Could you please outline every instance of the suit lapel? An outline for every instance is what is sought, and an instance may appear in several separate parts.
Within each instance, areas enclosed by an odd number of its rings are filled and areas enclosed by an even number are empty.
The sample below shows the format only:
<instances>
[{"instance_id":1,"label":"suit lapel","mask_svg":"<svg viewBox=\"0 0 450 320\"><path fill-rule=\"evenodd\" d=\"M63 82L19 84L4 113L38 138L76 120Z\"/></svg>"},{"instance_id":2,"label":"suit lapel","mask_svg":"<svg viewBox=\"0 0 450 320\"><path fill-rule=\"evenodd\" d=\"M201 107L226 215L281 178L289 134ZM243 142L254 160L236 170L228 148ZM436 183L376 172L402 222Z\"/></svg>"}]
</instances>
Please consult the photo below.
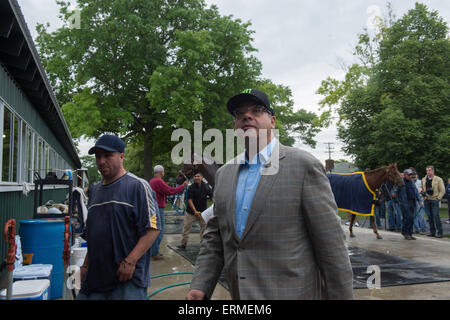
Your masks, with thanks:
<instances>
[{"instance_id":1,"label":"suit lapel","mask_svg":"<svg viewBox=\"0 0 450 320\"><path fill-rule=\"evenodd\" d=\"M279 148L275 147L273 151L271 156L268 161L265 165L263 169L257 189L254 196L248 218L247 219L246 225L241 238L241 242L243 240L261 213L265 205L266 201L270 197L270 192L274 183L278 176L279 168L279 164L285 156L285 150L283 145L279 144ZM234 191L236 186L234 185ZM233 199L235 200L235 194ZM234 208L235 206L235 201L234 202Z\"/></svg>"}]
</instances>

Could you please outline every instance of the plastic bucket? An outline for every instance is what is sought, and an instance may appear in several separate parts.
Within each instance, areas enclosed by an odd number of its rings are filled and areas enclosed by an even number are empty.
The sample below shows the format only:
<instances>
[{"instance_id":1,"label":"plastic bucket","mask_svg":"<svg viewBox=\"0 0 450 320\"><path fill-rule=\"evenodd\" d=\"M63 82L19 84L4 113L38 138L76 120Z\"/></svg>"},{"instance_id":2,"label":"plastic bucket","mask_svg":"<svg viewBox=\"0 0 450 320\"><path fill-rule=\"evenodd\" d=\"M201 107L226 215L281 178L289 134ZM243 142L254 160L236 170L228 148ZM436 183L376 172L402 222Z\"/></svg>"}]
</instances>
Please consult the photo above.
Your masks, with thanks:
<instances>
[{"instance_id":1,"label":"plastic bucket","mask_svg":"<svg viewBox=\"0 0 450 320\"><path fill-rule=\"evenodd\" d=\"M33 253L33 263L38 264L52 264L53 267L50 279L51 280L50 289L50 299L62 298L63 280L63 266L64 232L65 228L63 219L30 219L30 220L20 220L20 234L22 242L22 250L23 254Z\"/></svg>"}]
</instances>

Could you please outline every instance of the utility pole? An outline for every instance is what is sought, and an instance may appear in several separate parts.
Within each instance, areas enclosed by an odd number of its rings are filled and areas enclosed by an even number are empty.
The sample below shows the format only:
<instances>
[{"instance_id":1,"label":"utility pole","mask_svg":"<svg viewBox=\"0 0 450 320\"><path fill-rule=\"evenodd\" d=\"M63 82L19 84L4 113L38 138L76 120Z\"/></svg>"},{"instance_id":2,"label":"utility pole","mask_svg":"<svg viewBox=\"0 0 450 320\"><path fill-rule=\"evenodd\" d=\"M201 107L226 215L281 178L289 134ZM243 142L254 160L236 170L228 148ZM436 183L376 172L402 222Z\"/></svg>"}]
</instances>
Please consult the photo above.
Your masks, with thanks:
<instances>
[{"instance_id":1,"label":"utility pole","mask_svg":"<svg viewBox=\"0 0 450 320\"><path fill-rule=\"evenodd\" d=\"M331 152L335 149L330 146L335 143L329 142L324 144L328 145L328 151L325 152L329 154L329 160L328 158L325 162L325 168L326 172L331 172L331 171L334 167L334 160L331 159L331 154L334 152Z\"/></svg>"},{"instance_id":2,"label":"utility pole","mask_svg":"<svg viewBox=\"0 0 450 320\"><path fill-rule=\"evenodd\" d=\"M325 152L329 154L329 158L331 161L331 154L334 152L331 152L335 149L330 146L334 144L335 143L330 142L324 143L329 146L328 147L327 149L329 149Z\"/></svg>"}]
</instances>

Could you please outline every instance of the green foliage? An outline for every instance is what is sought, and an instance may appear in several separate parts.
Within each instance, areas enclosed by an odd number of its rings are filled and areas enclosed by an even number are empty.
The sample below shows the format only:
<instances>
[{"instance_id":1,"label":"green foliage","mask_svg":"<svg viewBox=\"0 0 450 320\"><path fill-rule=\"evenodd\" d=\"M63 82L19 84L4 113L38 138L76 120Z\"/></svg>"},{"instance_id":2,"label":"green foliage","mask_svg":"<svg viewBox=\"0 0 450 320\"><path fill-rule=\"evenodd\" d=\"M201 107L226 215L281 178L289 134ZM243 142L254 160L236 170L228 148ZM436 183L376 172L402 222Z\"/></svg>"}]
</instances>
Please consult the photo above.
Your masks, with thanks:
<instances>
[{"instance_id":1,"label":"green foliage","mask_svg":"<svg viewBox=\"0 0 450 320\"><path fill-rule=\"evenodd\" d=\"M345 80L341 81L329 78L323 82L318 92L326 97L321 102L322 106L332 109L339 114L339 137L345 144L344 150L349 154L355 156L355 165L364 168L374 168L396 161L401 169L412 166L419 170L419 174L424 175L426 165L433 164L436 168L437 174L446 177L450 176L449 147L450 133L450 44L447 25L436 11L429 11L425 5L417 3L413 8L399 20L382 21L379 31L373 38L366 33L360 36L355 53L360 59L361 64L356 64L349 68Z\"/></svg>"},{"instance_id":2,"label":"green foliage","mask_svg":"<svg viewBox=\"0 0 450 320\"><path fill-rule=\"evenodd\" d=\"M88 169L89 181L89 185L95 184L96 183L102 180L102 178L98 170L96 165L96 161L94 156L87 155L85 156L80 157L80 159L82 163L82 167Z\"/></svg>"},{"instance_id":3,"label":"green foliage","mask_svg":"<svg viewBox=\"0 0 450 320\"><path fill-rule=\"evenodd\" d=\"M64 26L51 33L47 32L48 25L37 26L38 36L36 40L43 63L61 106L72 136L77 139L83 136L96 138L103 133L116 133L131 146L127 162L147 179L151 178L155 157L167 155L176 143L170 141L172 131L177 128L192 130L194 120L202 120L204 130L210 128L231 129L232 119L225 107L228 98L244 89L257 86L260 82L269 83L260 79L262 65L254 55L250 25L230 16L221 16L216 6L207 7L203 0L78 0L81 30ZM306 143L314 144L313 138L321 123L313 114L304 111L293 112L289 89L273 85L274 90L286 91L281 98L280 125L284 130L283 141L292 145L293 140L290 134L296 131ZM71 14L68 1L58 1L61 19L68 21Z\"/></svg>"},{"instance_id":4,"label":"green foliage","mask_svg":"<svg viewBox=\"0 0 450 320\"><path fill-rule=\"evenodd\" d=\"M296 111L294 109L294 104L291 90L286 86L273 84L270 80L262 80L256 85L256 89L266 92L270 98L270 100L275 111L275 115L277 120L276 127L279 131L280 135L280 142L291 147L295 142L295 137L299 138L302 142L311 146L311 147L315 147L316 143L313 138L320 130L320 128L324 126L325 122L323 118L324 114L320 117L313 113L300 108Z\"/></svg>"}]
</instances>

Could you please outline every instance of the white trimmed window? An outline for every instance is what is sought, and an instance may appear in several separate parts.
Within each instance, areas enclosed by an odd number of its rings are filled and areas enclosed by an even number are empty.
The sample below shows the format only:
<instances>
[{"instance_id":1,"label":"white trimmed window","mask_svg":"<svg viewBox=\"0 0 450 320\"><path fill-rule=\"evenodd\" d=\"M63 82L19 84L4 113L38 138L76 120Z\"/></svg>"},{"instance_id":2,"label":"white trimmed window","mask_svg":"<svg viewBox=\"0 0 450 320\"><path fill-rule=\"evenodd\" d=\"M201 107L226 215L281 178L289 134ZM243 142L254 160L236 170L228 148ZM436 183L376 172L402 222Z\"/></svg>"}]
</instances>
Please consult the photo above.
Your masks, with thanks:
<instances>
[{"instance_id":1,"label":"white trimmed window","mask_svg":"<svg viewBox=\"0 0 450 320\"><path fill-rule=\"evenodd\" d=\"M34 130L10 108L0 99L0 185L6 186L22 184L22 182L33 183L34 177L34 172L38 172L43 179L48 171L56 172L58 177L62 177L62 171L69 168L68 163Z\"/></svg>"}]
</instances>

